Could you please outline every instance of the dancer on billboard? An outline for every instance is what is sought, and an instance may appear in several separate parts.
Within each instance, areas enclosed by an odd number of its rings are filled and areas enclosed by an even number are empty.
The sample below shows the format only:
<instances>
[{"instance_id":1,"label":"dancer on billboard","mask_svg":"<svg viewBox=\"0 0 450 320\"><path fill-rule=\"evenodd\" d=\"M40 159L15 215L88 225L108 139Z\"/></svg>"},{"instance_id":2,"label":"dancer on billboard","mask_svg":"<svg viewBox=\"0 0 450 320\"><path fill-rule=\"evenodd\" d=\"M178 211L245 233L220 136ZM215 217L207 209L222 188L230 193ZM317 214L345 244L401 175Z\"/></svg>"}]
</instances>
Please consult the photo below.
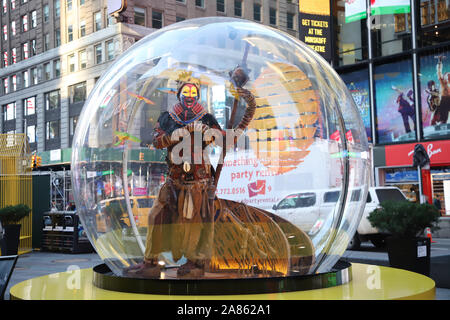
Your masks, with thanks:
<instances>
[{"instance_id":1,"label":"dancer on billboard","mask_svg":"<svg viewBox=\"0 0 450 320\"><path fill-rule=\"evenodd\" d=\"M447 123L449 113L450 109L450 72L443 73L443 59L446 57L442 55L438 57L437 70L437 76L440 83L440 96L439 115L439 119L442 124Z\"/></svg>"},{"instance_id":2,"label":"dancer on billboard","mask_svg":"<svg viewBox=\"0 0 450 320\"><path fill-rule=\"evenodd\" d=\"M394 86L391 88L399 93L396 101L399 106L398 111L401 115L403 120L404 127L407 134L412 131L411 130L409 122L410 117L413 122L414 126L414 130L416 130L416 120L414 106L413 94L413 90L411 89L407 92L406 97L403 92Z\"/></svg>"}]
</instances>

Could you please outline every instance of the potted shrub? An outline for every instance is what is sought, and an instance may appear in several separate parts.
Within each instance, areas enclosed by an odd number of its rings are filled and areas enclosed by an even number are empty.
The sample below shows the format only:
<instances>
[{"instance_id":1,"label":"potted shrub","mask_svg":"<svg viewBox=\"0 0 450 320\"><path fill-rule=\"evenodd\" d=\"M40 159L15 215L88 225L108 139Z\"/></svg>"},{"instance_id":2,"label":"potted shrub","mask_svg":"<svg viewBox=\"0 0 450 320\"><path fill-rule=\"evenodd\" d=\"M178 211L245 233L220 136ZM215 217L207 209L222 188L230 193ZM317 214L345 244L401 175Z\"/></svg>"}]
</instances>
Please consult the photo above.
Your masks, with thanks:
<instances>
[{"instance_id":1,"label":"potted shrub","mask_svg":"<svg viewBox=\"0 0 450 320\"><path fill-rule=\"evenodd\" d=\"M405 201L400 202L390 201L380 203L381 207L376 209L368 215L368 219L373 226L381 231L390 234L386 239L387 250L391 267L409 270L429 276L430 272L430 239L423 236L426 228L428 227L432 230L436 230L440 214L436 207L427 203L422 204Z\"/></svg>"},{"instance_id":2,"label":"potted shrub","mask_svg":"<svg viewBox=\"0 0 450 320\"><path fill-rule=\"evenodd\" d=\"M0 209L0 222L2 226L3 230L1 237L1 249L2 255L17 255L20 237L21 224L18 222L25 217L28 216L31 210L27 205L21 204L17 205L7 206Z\"/></svg>"}]
</instances>

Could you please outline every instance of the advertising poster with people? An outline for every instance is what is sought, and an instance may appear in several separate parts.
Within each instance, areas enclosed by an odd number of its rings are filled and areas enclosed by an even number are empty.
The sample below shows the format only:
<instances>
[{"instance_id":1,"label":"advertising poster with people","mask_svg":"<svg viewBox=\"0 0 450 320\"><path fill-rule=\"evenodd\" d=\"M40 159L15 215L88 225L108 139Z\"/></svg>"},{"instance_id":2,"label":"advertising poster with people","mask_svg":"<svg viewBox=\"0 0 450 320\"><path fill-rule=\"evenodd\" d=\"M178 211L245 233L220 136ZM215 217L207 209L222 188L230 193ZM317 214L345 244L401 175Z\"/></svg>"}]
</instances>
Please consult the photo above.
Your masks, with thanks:
<instances>
[{"instance_id":1,"label":"advertising poster with people","mask_svg":"<svg viewBox=\"0 0 450 320\"><path fill-rule=\"evenodd\" d=\"M414 102L414 95L412 79L412 64L410 59L374 67L375 89L376 119L376 130L379 143L391 143L415 140L416 126L416 118Z\"/></svg>"},{"instance_id":2,"label":"advertising poster with people","mask_svg":"<svg viewBox=\"0 0 450 320\"><path fill-rule=\"evenodd\" d=\"M369 78L367 70L361 70L341 75L341 77L346 84L360 113L366 131L367 137L369 142L372 142L371 125L370 107L369 84Z\"/></svg>"},{"instance_id":3,"label":"advertising poster with people","mask_svg":"<svg viewBox=\"0 0 450 320\"><path fill-rule=\"evenodd\" d=\"M420 93L423 133L425 138L435 139L436 138L442 138L450 135L450 123L448 125L450 108L450 51L445 51L421 56L420 61L420 71L419 75Z\"/></svg>"}]
</instances>

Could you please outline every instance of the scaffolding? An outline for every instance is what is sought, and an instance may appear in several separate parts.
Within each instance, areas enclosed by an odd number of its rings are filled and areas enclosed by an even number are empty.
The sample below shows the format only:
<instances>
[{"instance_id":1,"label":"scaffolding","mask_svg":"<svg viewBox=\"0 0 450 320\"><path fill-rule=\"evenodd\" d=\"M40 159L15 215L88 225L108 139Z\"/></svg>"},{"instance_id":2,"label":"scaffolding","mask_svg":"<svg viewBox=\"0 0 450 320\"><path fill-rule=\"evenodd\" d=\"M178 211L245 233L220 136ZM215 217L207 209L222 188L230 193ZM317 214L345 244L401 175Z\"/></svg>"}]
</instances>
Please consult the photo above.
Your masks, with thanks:
<instances>
[{"instance_id":1,"label":"scaffolding","mask_svg":"<svg viewBox=\"0 0 450 320\"><path fill-rule=\"evenodd\" d=\"M62 211L67 210L68 205L73 204L74 200L72 190L71 175L71 171L65 169L61 171L50 171L50 184L51 182L50 191L51 192L50 197L51 201L50 206L54 211L55 207L58 211Z\"/></svg>"},{"instance_id":2,"label":"scaffolding","mask_svg":"<svg viewBox=\"0 0 450 320\"><path fill-rule=\"evenodd\" d=\"M0 207L4 207L10 205L25 204L32 208L32 179L31 156L28 140L26 134L11 134L0 134ZM29 215L20 221L21 227L19 247L19 254L23 254L32 250L32 212Z\"/></svg>"}]
</instances>

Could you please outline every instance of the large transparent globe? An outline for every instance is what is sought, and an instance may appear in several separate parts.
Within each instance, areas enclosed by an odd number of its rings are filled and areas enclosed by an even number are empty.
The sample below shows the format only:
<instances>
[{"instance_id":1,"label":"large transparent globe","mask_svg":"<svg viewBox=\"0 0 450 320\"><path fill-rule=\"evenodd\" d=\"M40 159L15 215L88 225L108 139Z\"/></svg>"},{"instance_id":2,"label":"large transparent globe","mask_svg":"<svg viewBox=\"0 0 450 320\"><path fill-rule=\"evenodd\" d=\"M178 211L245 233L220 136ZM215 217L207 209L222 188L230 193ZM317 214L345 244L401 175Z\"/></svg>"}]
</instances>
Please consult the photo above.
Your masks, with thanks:
<instances>
[{"instance_id":1,"label":"large transparent globe","mask_svg":"<svg viewBox=\"0 0 450 320\"><path fill-rule=\"evenodd\" d=\"M329 272L346 249L360 220L367 194L369 163L368 143L363 124L353 100L344 83L326 61L299 40L278 30L245 20L215 17L187 20L164 28L145 37L120 56L98 81L83 109L73 142L72 170L74 190L78 213L92 245L115 275L130 277L180 278L226 278L290 276Z\"/></svg>"}]
</instances>

